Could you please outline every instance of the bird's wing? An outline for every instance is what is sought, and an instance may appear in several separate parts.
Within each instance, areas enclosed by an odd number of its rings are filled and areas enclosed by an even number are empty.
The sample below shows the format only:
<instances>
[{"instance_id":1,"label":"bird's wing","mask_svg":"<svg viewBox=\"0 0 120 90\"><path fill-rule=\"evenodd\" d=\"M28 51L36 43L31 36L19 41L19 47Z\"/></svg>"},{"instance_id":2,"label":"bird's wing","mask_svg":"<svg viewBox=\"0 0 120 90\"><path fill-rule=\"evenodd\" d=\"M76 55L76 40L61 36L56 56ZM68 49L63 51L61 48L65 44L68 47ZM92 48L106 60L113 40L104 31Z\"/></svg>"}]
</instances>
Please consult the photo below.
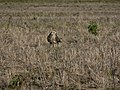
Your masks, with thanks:
<instances>
[{"instance_id":1,"label":"bird's wing","mask_svg":"<svg viewBox=\"0 0 120 90\"><path fill-rule=\"evenodd\" d=\"M50 33L47 38L48 42L51 42L52 34L53 33Z\"/></svg>"},{"instance_id":2,"label":"bird's wing","mask_svg":"<svg viewBox=\"0 0 120 90\"><path fill-rule=\"evenodd\" d=\"M57 35L56 38L55 38L57 42L60 42L60 39Z\"/></svg>"}]
</instances>

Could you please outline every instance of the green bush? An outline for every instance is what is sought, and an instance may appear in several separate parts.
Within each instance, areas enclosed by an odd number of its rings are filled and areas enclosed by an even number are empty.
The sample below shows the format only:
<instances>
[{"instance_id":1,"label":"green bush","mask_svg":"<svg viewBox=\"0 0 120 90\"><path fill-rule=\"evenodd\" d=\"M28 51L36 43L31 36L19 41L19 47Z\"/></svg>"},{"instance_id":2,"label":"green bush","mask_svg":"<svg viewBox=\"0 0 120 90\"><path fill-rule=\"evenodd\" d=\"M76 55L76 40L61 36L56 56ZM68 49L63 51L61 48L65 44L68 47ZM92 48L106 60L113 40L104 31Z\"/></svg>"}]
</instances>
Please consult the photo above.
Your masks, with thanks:
<instances>
[{"instance_id":1,"label":"green bush","mask_svg":"<svg viewBox=\"0 0 120 90\"><path fill-rule=\"evenodd\" d=\"M98 27L96 22L92 22L88 27L88 31L93 34L96 35L98 35Z\"/></svg>"},{"instance_id":2,"label":"green bush","mask_svg":"<svg viewBox=\"0 0 120 90\"><path fill-rule=\"evenodd\" d=\"M21 85L23 81L23 77L20 75L16 75L13 77L12 78L9 83L9 87L11 88L15 88Z\"/></svg>"}]
</instances>

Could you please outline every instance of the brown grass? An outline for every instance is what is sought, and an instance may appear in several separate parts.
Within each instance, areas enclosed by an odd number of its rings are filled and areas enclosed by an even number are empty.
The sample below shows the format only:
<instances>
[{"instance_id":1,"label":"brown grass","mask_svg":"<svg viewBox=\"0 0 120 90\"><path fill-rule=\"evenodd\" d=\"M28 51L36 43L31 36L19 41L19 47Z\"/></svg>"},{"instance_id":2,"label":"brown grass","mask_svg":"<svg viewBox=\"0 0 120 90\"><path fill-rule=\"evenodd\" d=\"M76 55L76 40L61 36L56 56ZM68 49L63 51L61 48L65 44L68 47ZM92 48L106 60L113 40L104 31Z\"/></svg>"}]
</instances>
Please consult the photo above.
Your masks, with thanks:
<instances>
[{"instance_id":1,"label":"brown grass","mask_svg":"<svg viewBox=\"0 0 120 90\"><path fill-rule=\"evenodd\" d=\"M14 90L12 89L19 90L75 90L92 89L107 88L117 88L120 84L120 24L120 5L115 3L114 4L110 3L109 4L103 3L96 3L72 4L61 4L57 6L52 5L26 4L10 4L4 5L2 2L0 5L0 90ZM53 30L57 32L59 36L63 38L63 43L53 48L49 44L46 39L48 34ZM90 22L95 21L98 25L99 33L96 37L88 32L87 28ZM20 82L18 78L14 80L18 83L13 89L10 83L15 75L22 75L22 83L20 84L17 82Z\"/></svg>"}]
</instances>

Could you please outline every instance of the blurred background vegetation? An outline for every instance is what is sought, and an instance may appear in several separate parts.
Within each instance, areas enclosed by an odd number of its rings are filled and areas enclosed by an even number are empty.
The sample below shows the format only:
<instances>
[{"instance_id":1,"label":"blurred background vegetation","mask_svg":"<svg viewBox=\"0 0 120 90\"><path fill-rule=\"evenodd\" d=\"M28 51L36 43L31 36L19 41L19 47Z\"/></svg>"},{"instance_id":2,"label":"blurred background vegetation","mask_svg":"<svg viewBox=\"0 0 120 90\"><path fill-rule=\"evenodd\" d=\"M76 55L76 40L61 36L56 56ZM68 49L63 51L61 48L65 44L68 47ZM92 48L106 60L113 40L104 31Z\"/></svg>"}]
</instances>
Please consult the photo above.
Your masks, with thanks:
<instances>
[{"instance_id":1,"label":"blurred background vegetation","mask_svg":"<svg viewBox=\"0 0 120 90\"><path fill-rule=\"evenodd\" d=\"M41 3L74 3L87 2L120 2L120 0L0 0L0 3L5 2L16 2L29 3L27 2L34 3L38 2Z\"/></svg>"}]
</instances>

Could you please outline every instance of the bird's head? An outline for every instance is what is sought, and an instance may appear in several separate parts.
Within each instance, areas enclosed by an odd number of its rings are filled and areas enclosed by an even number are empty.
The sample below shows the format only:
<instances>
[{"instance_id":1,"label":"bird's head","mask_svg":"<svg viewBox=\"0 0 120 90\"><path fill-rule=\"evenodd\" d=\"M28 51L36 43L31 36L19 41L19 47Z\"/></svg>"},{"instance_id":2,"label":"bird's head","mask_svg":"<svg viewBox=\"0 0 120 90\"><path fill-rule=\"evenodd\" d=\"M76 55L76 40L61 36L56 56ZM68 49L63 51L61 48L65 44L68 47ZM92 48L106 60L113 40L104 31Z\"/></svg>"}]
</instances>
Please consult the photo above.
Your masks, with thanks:
<instances>
[{"instance_id":1,"label":"bird's head","mask_svg":"<svg viewBox=\"0 0 120 90\"><path fill-rule=\"evenodd\" d=\"M56 35L57 33L54 31L51 32L52 35Z\"/></svg>"}]
</instances>

